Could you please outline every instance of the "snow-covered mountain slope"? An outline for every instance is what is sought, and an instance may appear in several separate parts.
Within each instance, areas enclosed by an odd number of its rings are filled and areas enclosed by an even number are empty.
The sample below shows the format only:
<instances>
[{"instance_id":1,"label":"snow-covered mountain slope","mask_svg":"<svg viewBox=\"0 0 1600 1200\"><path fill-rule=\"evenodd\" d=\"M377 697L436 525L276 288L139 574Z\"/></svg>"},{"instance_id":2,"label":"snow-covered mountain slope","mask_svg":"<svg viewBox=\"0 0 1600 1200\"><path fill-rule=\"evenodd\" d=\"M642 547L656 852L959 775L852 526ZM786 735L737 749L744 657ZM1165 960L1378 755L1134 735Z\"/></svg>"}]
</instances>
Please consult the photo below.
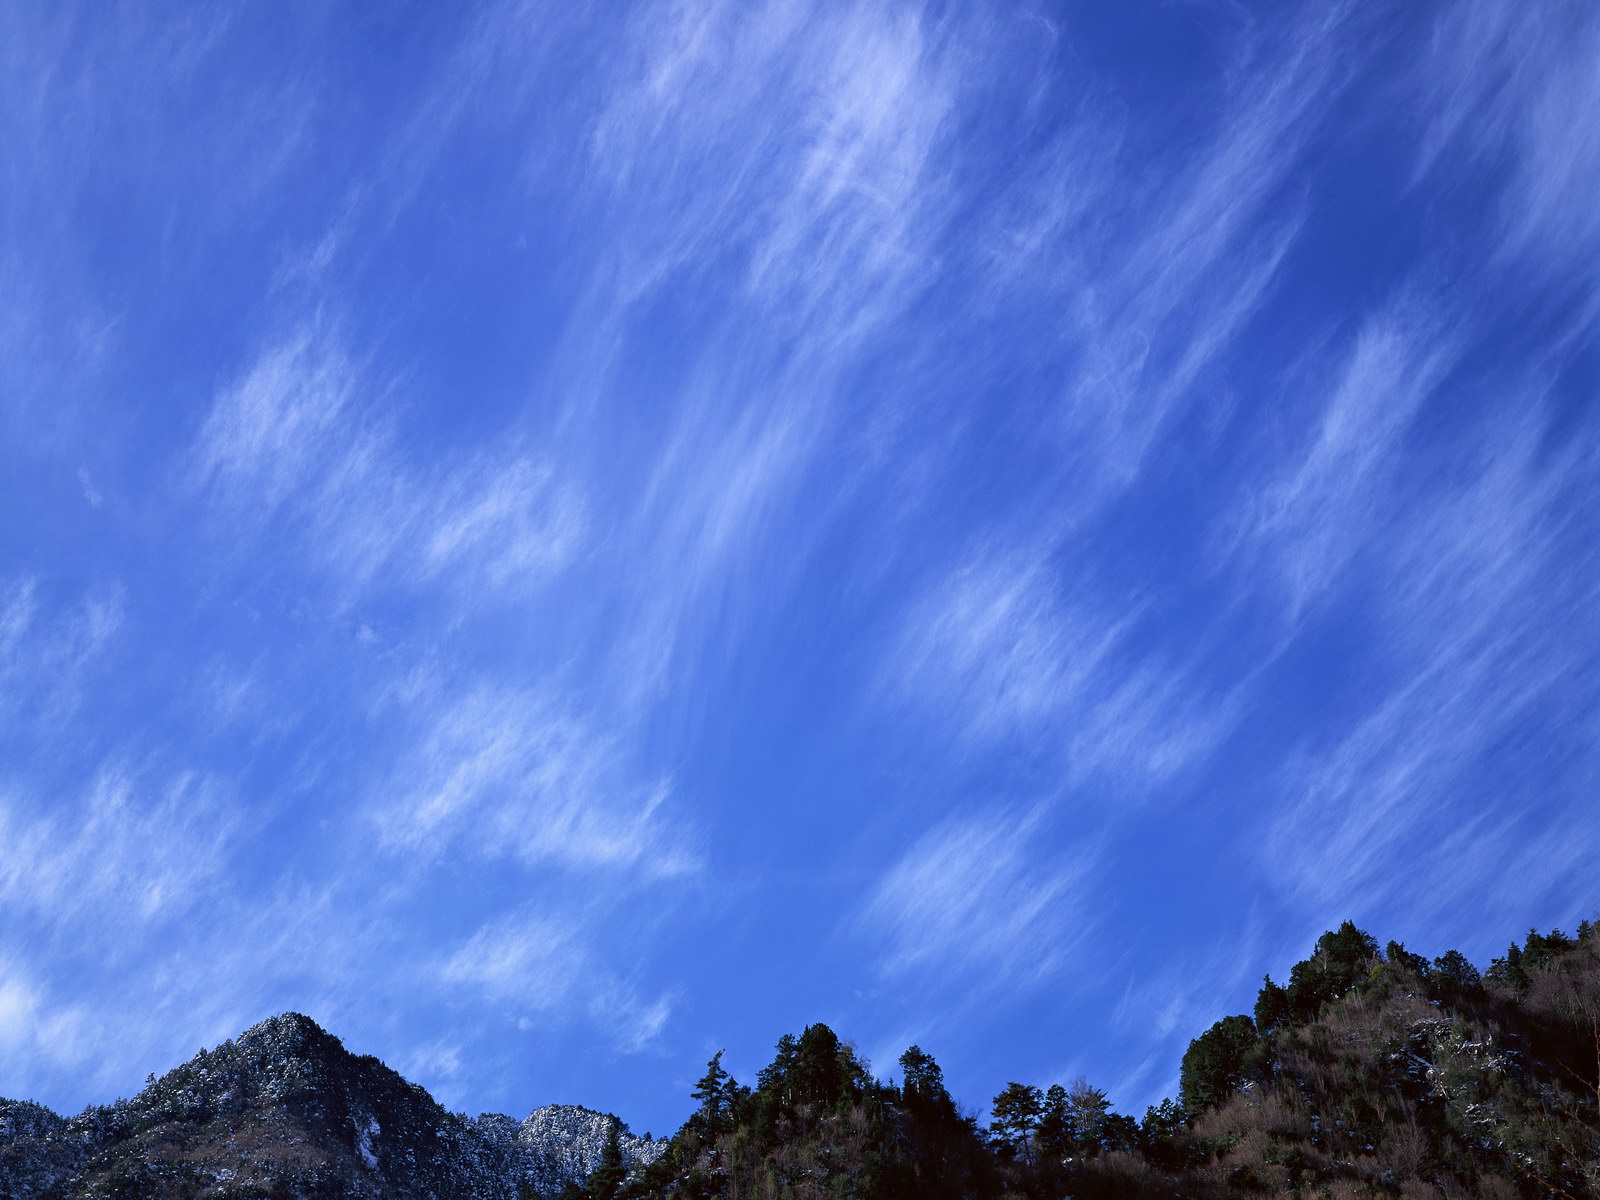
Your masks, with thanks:
<instances>
[{"instance_id":1,"label":"snow-covered mountain slope","mask_svg":"<svg viewBox=\"0 0 1600 1200\"><path fill-rule=\"evenodd\" d=\"M625 1162L648 1164L666 1145L634 1136L612 1116L565 1104L540 1108L521 1121L495 1113L472 1118L448 1112L427 1093L370 1056L356 1056L306 1016L287 1014L269 1019L155 1080L131 1099L88 1110L69 1120L29 1102L0 1100L0 1197L4 1200L68 1200L79 1197L432 1197L438 1200L514 1200L529 1195L552 1198L593 1171L615 1123Z\"/></svg>"}]
</instances>

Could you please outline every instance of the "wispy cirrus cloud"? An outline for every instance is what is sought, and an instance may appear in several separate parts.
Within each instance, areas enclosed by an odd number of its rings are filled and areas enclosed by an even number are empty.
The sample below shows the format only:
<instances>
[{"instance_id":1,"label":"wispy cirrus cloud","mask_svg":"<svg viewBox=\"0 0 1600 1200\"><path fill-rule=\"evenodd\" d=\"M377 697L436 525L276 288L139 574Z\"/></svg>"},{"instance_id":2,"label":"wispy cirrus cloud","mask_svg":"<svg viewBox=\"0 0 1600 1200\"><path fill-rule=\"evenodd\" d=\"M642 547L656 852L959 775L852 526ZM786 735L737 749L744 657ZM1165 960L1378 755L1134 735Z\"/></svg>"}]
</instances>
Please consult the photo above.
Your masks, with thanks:
<instances>
[{"instance_id":1,"label":"wispy cirrus cloud","mask_svg":"<svg viewBox=\"0 0 1600 1200\"><path fill-rule=\"evenodd\" d=\"M670 279L694 276L732 261L766 321L780 316L799 348L838 348L842 339L893 312L916 287L950 190L932 171L956 84L947 36L909 12L898 16L859 7L812 15L784 2L755 5L646 6L635 15L628 70L593 126L591 153L628 235L614 251L619 298L636 299Z\"/></svg>"},{"instance_id":2,"label":"wispy cirrus cloud","mask_svg":"<svg viewBox=\"0 0 1600 1200\"><path fill-rule=\"evenodd\" d=\"M547 462L514 446L501 453L475 453L424 466L403 451L394 423L381 399L384 389L352 355L338 332L307 325L265 350L232 385L220 392L199 431L192 452L192 478L201 495L224 506L227 524L278 521L328 575L336 591L350 597L372 588L464 587L514 593L539 584L570 563L581 545L584 523L581 502Z\"/></svg>"},{"instance_id":3,"label":"wispy cirrus cloud","mask_svg":"<svg viewBox=\"0 0 1600 1200\"><path fill-rule=\"evenodd\" d=\"M840 1023L892 1056L891 1034L952 1040L956 1063L1070 1064L1145 1089L1177 1040L1254 988L1244 963L1321 920L1370 911L1380 932L1430 905L1457 921L1564 919L1582 885L1595 694L1592 360L1595 134L1570 116L1594 108L1597 21L1579 0L1524 14L1466 0L1406 9L1083 8L1044 19L1007 5L640 3L622 16L494 0L372 23L329 8L286 27L275 17L0 11L0 173L0 508L0 725L4 833L28 855L1 868L0 1021L54 1038L0 1033L0 1089L97 1100L277 1007L300 1007L472 1099L523 1100L515 1073L605 1107L642 1077L573 1048L699 1050L711 1028L750 1063L782 1022L830 1019L872 990L873 1008ZM1082 1051L1105 995L1130 998L1095 1055ZM1241 891L1269 929L1211 954L1237 926ZM652 1121L678 1119L676 1085L651 1086ZM1105 984L1091 1001L1071 968L1093 957ZM1172 962L1215 985L1178 998ZM1174 922L1165 866L1190 900ZM717 953L740 969L701 989Z\"/></svg>"},{"instance_id":4,"label":"wispy cirrus cloud","mask_svg":"<svg viewBox=\"0 0 1600 1200\"><path fill-rule=\"evenodd\" d=\"M1136 599L1117 607L1084 580L1069 594L1058 581L1059 565L1038 546L981 554L936 578L904 615L885 669L885 687L902 705L923 709L971 747L1023 743L1040 748L1075 781L1099 775L1157 781L1204 757L1232 729L1240 699L1235 686L1208 693L1196 666L1139 645L1149 617L1149 602Z\"/></svg>"},{"instance_id":5,"label":"wispy cirrus cloud","mask_svg":"<svg viewBox=\"0 0 1600 1200\"><path fill-rule=\"evenodd\" d=\"M1492 774L1509 790L1518 787L1497 762L1507 741L1525 737L1528 720L1546 730L1548 759L1570 757L1585 737L1584 698L1600 655L1600 633L1593 616L1600 586L1592 523L1586 517L1600 488L1591 445L1552 454L1541 448L1550 415L1538 385L1523 385L1521 414L1491 425L1463 475L1419 494L1401 466L1399 446L1386 447L1381 468L1347 473L1329 499L1351 517L1344 529L1362 548L1362 568L1318 598L1321 604L1349 603L1352 592L1365 592L1386 649L1387 668L1374 679L1376 693L1342 737L1309 753L1287 781L1295 794L1274 828L1267 850L1277 873L1324 904L1394 902L1398 888L1414 894L1425 872L1439 877L1424 893L1446 895L1457 862L1429 832L1483 822L1477 808L1455 794L1468 774ZM1408 861L1403 877L1394 871L1403 852Z\"/></svg>"},{"instance_id":6,"label":"wispy cirrus cloud","mask_svg":"<svg viewBox=\"0 0 1600 1200\"><path fill-rule=\"evenodd\" d=\"M938 704L954 698L963 734L994 738L1034 729L1091 688L1139 615L1136 609L1106 621L1097 605L1070 603L1056 585L1050 563L1041 554L1023 551L966 563L936 583L905 620L899 649L891 661L890 681L905 698L926 697Z\"/></svg>"},{"instance_id":7,"label":"wispy cirrus cloud","mask_svg":"<svg viewBox=\"0 0 1600 1200\"><path fill-rule=\"evenodd\" d=\"M126 951L158 923L171 923L205 900L223 881L240 822L217 798L215 782L186 772L164 780L113 766L101 770L84 796L62 799L45 813L12 797L0 800L0 838L12 849L0 864L0 893L12 910L45 917L74 942L92 941L108 952Z\"/></svg>"},{"instance_id":8,"label":"wispy cirrus cloud","mask_svg":"<svg viewBox=\"0 0 1600 1200\"><path fill-rule=\"evenodd\" d=\"M1242 555L1247 574L1264 568L1277 578L1291 620L1307 606L1343 592L1341 576L1364 547L1371 545L1394 505L1395 477L1405 461L1401 448L1411 425L1460 353L1460 342L1443 331L1440 314L1403 297L1366 321L1333 374L1331 393L1304 446L1294 453L1282 471L1224 519L1226 553Z\"/></svg>"},{"instance_id":9,"label":"wispy cirrus cloud","mask_svg":"<svg viewBox=\"0 0 1600 1200\"><path fill-rule=\"evenodd\" d=\"M1234 382L1208 375L1229 358L1273 296L1286 264L1307 235L1309 198L1295 182L1312 147L1367 64L1360 26L1345 5L1281 22L1242 21L1226 39L1224 84L1191 140L1157 173L1142 175L1134 166L1144 148L1094 90L1058 80L1052 99L1069 117L1001 202L987 208L986 265L981 275L985 305L1019 310L1031 354L1049 365L1057 400L1042 417L1058 458L1050 505L1073 526L1088 521L1137 484L1153 453L1184 418L1204 409L1201 430L1217 428L1231 405Z\"/></svg>"},{"instance_id":10,"label":"wispy cirrus cloud","mask_svg":"<svg viewBox=\"0 0 1600 1200\"><path fill-rule=\"evenodd\" d=\"M480 688L463 695L429 693L417 706L419 725L412 750L402 756L368 813L386 847L409 853L450 856L464 851L491 858L509 858L530 866L547 863L586 868L615 867L647 877L670 877L694 870L697 859L679 824L669 817L669 781L635 783L619 739L605 736L553 698L526 691Z\"/></svg>"},{"instance_id":11,"label":"wispy cirrus cloud","mask_svg":"<svg viewBox=\"0 0 1600 1200\"><path fill-rule=\"evenodd\" d=\"M517 912L480 928L439 966L439 978L448 987L471 989L506 1007L525 1028L532 1020L568 1019L581 1012L605 1029L608 1040L623 1051L638 1051L658 1036L672 1013L672 998L669 994L647 995L593 953L593 932L585 929L583 915L567 911L558 918L544 912Z\"/></svg>"},{"instance_id":12,"label":"wispy cirrus cloud","mask_svg":"<svg viewBox=\"0 0 1600 1200\"><path fill-rule=\"evenodd\" d=\"M857 927L883 947L882 972L895 977L915 976L944 984L982 974L992 986L1017 987L1047 977L1059 967L1077 939L1086 936L1092 917L1088 904L1088 887L1101 865L1088 846L1064 855L1059 846L1043 853L1043 813L1013 812L997 808L977 815L950 819L918 838L882 875L856 916Z\"/></svg>"},{"instance_id":13,"label":"wispy cirrus cloud","mask_svg":"<svg viewBox=\"0 0 1600 1200\"><path fill-rule=\"evenodd\" d=\"M1600 137L1588 124L1572 125L1571 114L1588 108L1600 92L1600 31L1581 4L1560 3L1526 14L1509 13L1489 3L1449 6L1435 21L1428 70L1415 78L1419 134L1415 169L1418 179L1471 162L1480 169L1499 173L1497 249L1501 256L1532 257L1546 273L1588 275L1592 297L1593 273L1583 267L1600 236L1600 219L1586 200L1600 185Z\"/></svg>"},{"instance_id":14,"label":"wispy cirrus cloud","mask_svg":"<svg viewBox=\"0 0 1600 1200\"><path fill-rule=\"evenodd\" d=\"M80 1071L91 1065L95 1049L90 1031L93 1018L83 1005L55 997L42 987L23 964L0 957L0 1048L12 1061L25 1064L20 1083L35 1078L30 1066L48 1064L50 1068Z\"/></svg>"},{"instance_id":15,"label":"wispy cirrus cloud","mask_svg":"<svg viewBox=\"0 0 1600 1200\"><path fill-rule=\"evenodd\" d=\"M906 608L884 669L888 694L937 710L968 739L1057 737L1060 758L1081 776L1109 770L1156 780L1203 761L1234 729L1255 678L1217 679L1206 659L1232 614L1186 645L1165 645L1149 636L1164 621L1149 592L1120 595L1107 583L1082 578L1072 564L1092 560L1111 505L1140 486L1152 450L1177 423L1204 409L1200 430L1221 428L1231 403L1204 386L1207 371L1244 340L1305 232L1305 200L1290 183L1300 161L1363 66L1354 22L1343 10L1278 25L1245 23L1230 37L1230 71L1215 116L1170 168L1149 182L1130 182L1125 160L1137 149L1115 122L1084 96L1017 185L985 214L991 225L981 253L984 304L1000 311L1020 302L1057 315L1028 350L1053 365L1058 400L1037 415L1055 451L1035 490L1021 496L985 540L1022 549L986 551L954 564Z\"/></svg>"},{"instance_id":16,"label":"wispy cirrus cloud","mask_svg":"<svg viewBox=\"0 0 1600 1200\"><path fill-rule=\"evenodd\" d=\"M114 647L125 622L125 596L122 587L114 585L86 590L65 603L43 597L38 578L13 578L0 592L0 715L10 719L14 728L37 721L58 722L67 718L81 703L94 674Z\"/></svg>"},{"instance_id":17,"label":"wispy cirrus cloud","mask_svg":"<svg viewBox=\"0 0 1600 1200\"><path fill-rule=\"evenodd\" d=\"M818 493L849 491L832 454L855 401L846 383L871 351L868 335L901 315L941 272L934 247L959 198L939 159L949 135L946 120L961 86L953 34L909 11L897 15L862 7L807 14L786 3L757 5L644 6L635 12L586 140L591 168L583 199L604 215L613 234L595 262L581 308L558 359L575 411L626 424L631 418L625 378L632 354L654 354L650 328L674 296L693 296L702 313L694 337L662 363L663 384L682 397L632 467L640 485L618 497L626 517L608 551L626 558L635 584L624 601L635 615L614 667L629 697L647 703L694 670L710 639L745 617L742 599L792 583L833 515ZM808 508L811 529L797 537L796 507Z\"/></svg>"}]
</instances>

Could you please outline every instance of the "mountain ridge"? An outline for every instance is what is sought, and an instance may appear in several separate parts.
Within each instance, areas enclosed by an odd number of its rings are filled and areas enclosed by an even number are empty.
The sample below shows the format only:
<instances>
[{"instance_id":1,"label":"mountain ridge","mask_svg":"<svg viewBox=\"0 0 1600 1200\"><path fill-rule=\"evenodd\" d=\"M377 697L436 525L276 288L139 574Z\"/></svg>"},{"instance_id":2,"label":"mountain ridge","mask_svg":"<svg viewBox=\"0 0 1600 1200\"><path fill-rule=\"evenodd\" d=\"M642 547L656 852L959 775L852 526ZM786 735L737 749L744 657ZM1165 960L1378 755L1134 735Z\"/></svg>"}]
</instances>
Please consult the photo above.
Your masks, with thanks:
<instances>
[{"instance_id":1,"label":"mountain ridge","mask_svg":"<svg viewBox=\"0 0 1600 1200\"><path fill-rule=\"evenodd\" d=\"M1430 959L1345 922L1324 934L1281 984L1265 977L1252 1012L1223 1016L1192 1041L1181 1062L1178 1094L1134 1120L1088 1081L1012 1081L991 1101L987 1127L956 1103L933 1056L914 1044L899 1057L900 1079L877 1077L851 1044L820 1022L779 1038L774 1059L748 1085L732 1078L716 1053L691 1093L696 1108L671 1139L636 1138L617 1117L574 1106L544 1106L525 1118L449 1113L423 1089L294 1012L271 1018L173 1069L132 1097L67 1118L29 1101L0 1101L0 1200L388 1200L404 1196L440 1200L1087 1200L1213 1200L1262 1195L1349 1200L1600 1200L1600 926L1583 920L1574 934L1532 931L1481 971L1455 949Z\"/></svg>"},{"instance_id":2,"label":"mountain ridge","mask_svg":"<svg viewBox=\"0 0 1600 1200\"><path fill-rule=\"evenodd\" d=\"M370 1055L356 1055L304 1013L287 1012L267 1018L217 1047L203 1050L132 1096L67 1118L31 1101L0 1099L0 1198L7 1200L65 1200L70 1197L201 1196L427 1196L482 1200L554 1197L583 1182L598 1164L613 1126L626 1166L646 1165L658 1156L666 1142L636 1136L616 1116L573 1105L543 1105L521 1120L493 1112L473 1117L448 1111L427 1092Z\"/></svg>"}]
</instances>

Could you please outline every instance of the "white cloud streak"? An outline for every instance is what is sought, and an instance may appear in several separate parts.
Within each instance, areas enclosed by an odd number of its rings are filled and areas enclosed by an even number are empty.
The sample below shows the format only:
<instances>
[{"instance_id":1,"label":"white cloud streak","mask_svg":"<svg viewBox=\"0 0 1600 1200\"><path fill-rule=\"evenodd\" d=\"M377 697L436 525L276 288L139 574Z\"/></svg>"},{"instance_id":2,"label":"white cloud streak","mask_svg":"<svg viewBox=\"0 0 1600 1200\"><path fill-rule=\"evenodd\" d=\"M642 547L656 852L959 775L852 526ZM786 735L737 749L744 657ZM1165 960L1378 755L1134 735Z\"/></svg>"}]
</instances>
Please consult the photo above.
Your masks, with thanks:
<instances>
[{"instance_id":1,"label":"white cloud streak","mask_svg":"<svg viewBox=\"0 0 1600 1200\"><path fill-rule=\"evenodd\" d=\"M473 456L438 467L418 467L400 450L392 422L383 415L378 394L334 331L307 326L266 350L234 385L219 394L196 439L192 476L201 494L218 503L225 527L281 517L347 600L377 589L429 587L515 595L538 586L569 564L580 549L584 523L581 502L547 464L523 449Z\"/></svg>"},{"instance_id":2,"label":"white cloud streak","mask_svg":"<svg viewBox=\"0 0 1600 1200\"><path fill-rule=\"evenodd\" d=\"M509 915L479 929L439 967L439 977L446 986L472 990L505 1007L520 1023L571 1017L574 1012L586 1013L616 1049L638 1052L658 1037L673 1011L670 994L647 995L596 957L592 949L593 932L585 929L582 915L569 912L557 920L541 913L522 912Z\"/></svg>"},{"instance_id":3,"label":"white cloud streak","mask_svg":"<svg viewBox=\"0 0 1600 1200\"><path fill-rule=\"evenodd\" d=\"M668 783L633 785L621 746L551 700L529 692L479 689L462 696L429 692L417 705L420 727L413 750L403 756L369 812L386 846L412 854L454 854L464 850L478 856L591 868L622 868L645 878L669 877L694 870L696 858L667 813Z\"/></svg>"},{"instance_id":4,"label":"white cloud streak","mask_svg":"<svg viewBox=\"0 0 1600 1200\"><path fill-rule=\"evenodd\" d=\"M156 922L172 922L199 905L222 881L238 822L218 799L211 781L183 773L162 784L112 767L100 773L85 798L57 805L50 816L33 816L13 799L0 799L0 841L10 849L0 862L0 895L14 912L30 912L47 920L58 935L93 943L107 953L127 953Z\"/></svg>"},{"instance_id":5,"label":"white cloud streak","mask_svg":"<svg viewBox=\"0 0 1600 1200\"><path fill-rule=\"evenodd\" d=\"M1344 482L1358 494L1336 493L1333 507L1365 516L1344 527L1366 558L1366 570L1322 602L1341 602L1352 588L1367 588L1388 652L1388 678L1342 737L1311 752L1292 786L1297 795L1276 823L1266 851L1272 872L1326 906L1337 903L1369 905L1404 892L1447 894L1458 865L1442 858L1440 834L1473 817L1453 796L1465 776L1493 772L1497 750L1533 713L1552 739L1547 756L1571 753L1557 732L1573 719L1574 695L1594 697L1591 674L1600 663L1600 640L1593 616L1600 593L1600 567L1588 518L1597 494L1593 447L1579 445L1553 457L1539 448L1544 431L1544 397L1536 387L1522 393L1522 415L1492 426L1467 477L1417 496L1402 473L1396 446L1380 472L1390 483L1370 494L1368 473L1354 472Z\"/></svg>"},{"instance_id":6,"label":"white cloud streak","mask_svg":"<svg viewBox=\"0 0 1600 1200\"><path fill-rule=\"evenodd\" d=\"M1509 161L1500 196L1500 255L1537 263L1543 271L1558 275L1587 274L1591 299L1596 279L1590 263L1600 245L1600 218L1591 199L1600 188L1600 135L1589 122L1573 123L1572 114L1591 110L1600 98L1600 25L1582 3L1558 3L1522 13L1481 3L1450 5L1435 24L1428 70L1417 72L1416 111L1422 116L1416 170L1418 178L1469 161L1494 169Z\"/></svg>"},{"instance_id":7,"label":"white cloud streak","mask_svg":"<svg viewBox=\"0 0 1600 1200\"><path fill-rule=\"evenodd\" d=\"M1413 419L1459 354L1459 346L1444 334L1434 314L1403 299L1366 321L1340 368L1331 395L1306 445L1283 474L1227 519L1231 549L1246 556L1265 554L1285 593L1291 621L1316 598L1325 598L1389 512L1403 459L1399 452Z\"/></svg>"},{"instance_id":8,"label":"white cloud streak","mask_svg":"<svg viewBox=\"0 0 1600 1200\"><path fill-rule=\"evenodd\" d=\"M859 927L886 948L881 970L892 976L913 975L947 984L982 974L991 986L1023 986L1053 973L1092 923L1086 887L1098 866L1092 851L1063 854L1058 844L1042 854L1041 814L1014 814L996 809L979 816L948 821L921 836L883 876L857 917Z\"/></svg>"},{"instance_id":9,"label":"white cloud streak","mask_svg":"<svg viewBox=\"0 0 1600 1200\"><path fill-rule=\"evenodd\" d=\"M15 579L0 592L0 716L8 719L14 728L63 722L79 707L87 689L114 649L125 620L125 594L119 586L89 590L64 607L41 597L37 578Z\"/></svg>"},{"instance_id":10,"label":"white cloud streak","mask_svg":"<svg viewBox=\"0 0 1600 1200\"><path fill-rule=\"evenodd\" d=\"M1056 568L1038 547L980 556L937 579L905 615L886 666L885 684L903 705L925 709L974 749L1014 743L1048 747L1074 781L1103 774L1146 783L1163 779L1204 757L1231 731L1240 697L1232 690L1209 694L1196 667L1134 646L1149 606L1136 601L1117 608L1081 584L1077 595L1065 595L1055 582Z\"/></svg>"}]
</instances>

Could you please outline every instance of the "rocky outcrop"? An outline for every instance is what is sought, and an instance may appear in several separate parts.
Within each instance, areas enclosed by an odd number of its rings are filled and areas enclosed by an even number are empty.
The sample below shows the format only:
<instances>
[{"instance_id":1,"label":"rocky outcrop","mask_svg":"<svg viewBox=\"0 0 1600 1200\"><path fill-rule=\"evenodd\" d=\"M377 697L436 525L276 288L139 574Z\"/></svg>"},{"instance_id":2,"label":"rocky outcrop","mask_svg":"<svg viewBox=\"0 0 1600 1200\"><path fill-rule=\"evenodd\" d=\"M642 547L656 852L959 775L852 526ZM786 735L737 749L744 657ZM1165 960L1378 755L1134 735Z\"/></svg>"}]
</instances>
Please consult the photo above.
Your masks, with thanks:
<instances>
[{"instance_id":1,"label":"rocky outcrop","mask_svg":"<svg viewBox=\"0 0 1600 1200\"><path fill-rule=\"evenodd\" d=\"M74 1200L81 1197L178 1197L435 1198L439 1200L516 1200L524 1196L554 1197L592 1172L617 1117L571 1106L548 1106L519 1121L493 1113L472 1119L443 1109L422 1087L408 1082L373 1056L356 1056L306 1016L287 1014L269 1019L153 1081L136 1096L65 1119L34 1103L0 1100L0 1196L8 1200ZM658 1156L664 1144L637 1137L619 1127L625 1161L643 1165Z\"/></svg>"}]
</instances>

